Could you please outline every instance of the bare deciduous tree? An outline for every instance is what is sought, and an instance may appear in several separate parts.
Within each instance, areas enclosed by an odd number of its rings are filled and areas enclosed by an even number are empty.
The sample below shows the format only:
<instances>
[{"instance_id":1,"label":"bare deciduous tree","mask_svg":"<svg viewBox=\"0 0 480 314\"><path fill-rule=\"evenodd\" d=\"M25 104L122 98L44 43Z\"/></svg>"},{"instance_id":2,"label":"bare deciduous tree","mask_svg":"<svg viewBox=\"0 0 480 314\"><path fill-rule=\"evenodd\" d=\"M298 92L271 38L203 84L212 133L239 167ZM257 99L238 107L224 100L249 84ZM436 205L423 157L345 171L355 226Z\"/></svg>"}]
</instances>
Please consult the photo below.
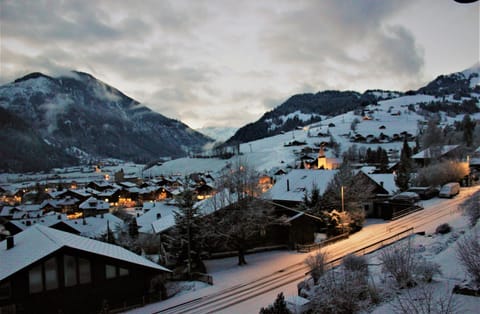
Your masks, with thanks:
<instances>
[{"instance_id":1,"label":"bare deciduous tree","mask_svg":"<svg viewBox=\"0 0 480 314\"><path fill-rule=\"evenodd\" d=\"M480 239L479 234L475 232L470 235L467 235L462 239L457 242L457 256L460 263L465 269L472 277L476 284L480 284Z\"/></svg>"},{"instance_id":2,"label":"bare deciduous tree","mask_svg":"<svg viewBox=\"0 0 480 314\"><path fill-rule=\"evenodd\" d=\"M238 251L238 264L241 265L247 264L245 257L246 250L252 246L252 242L259 239L265 234L267 226L274 223L273 210L272 206L264 201L257 198L260 192L259 181L259 174L255 170L246 160L238 159L223 175L220 181L219 188L223 192L222 199L226 199L224 203L227 207L207 217L209 227L205 231L208 235L209 241L217 247L221 247L232 250Z\"/></svg>"},{"instance_id":3,"label":"bare deciduous tree","mask_svg":"<svg viewBox=\"0 0 480 314\"><path fill-rule=\"evenodd\" d=\"M326 267L327 253L323 251L320 251L313 255L309 255L305 260L305 265L306 263L310 270L310 274L314 280L314 284L317 284L320 277L325 273Z\"/></svg>"}]
</instances>

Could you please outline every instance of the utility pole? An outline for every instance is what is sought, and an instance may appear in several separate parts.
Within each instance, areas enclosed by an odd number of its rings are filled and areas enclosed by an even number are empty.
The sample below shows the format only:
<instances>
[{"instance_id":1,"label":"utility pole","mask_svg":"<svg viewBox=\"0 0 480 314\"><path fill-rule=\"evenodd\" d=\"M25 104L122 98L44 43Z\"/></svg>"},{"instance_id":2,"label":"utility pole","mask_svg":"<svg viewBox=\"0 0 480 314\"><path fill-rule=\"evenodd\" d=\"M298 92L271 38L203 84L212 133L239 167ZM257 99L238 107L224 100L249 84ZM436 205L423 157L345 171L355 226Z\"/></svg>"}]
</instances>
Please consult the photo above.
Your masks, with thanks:
<instances>
[{"instance_id":1,"label":"utility pole","mask_svg":"<svg viewBox=\"0 0 480 314\"><path fill-rule=\"evenodd\" d=\"M341 189L341 202L342 212L344 212L344 187L342 184Z\"/></svg>"},{"instance_id":2,"label":"utility pole","mask_svg":"<svg viewBox=\"0 0 480 314\"><path fill-rule=\"evenodd\" d=\"M187 210L187 235L188 239L187 248L187 257L188 259L187 264L188 280L191 280L191 219L190 221L191 210L189 207Z\"/></svg>"}]
</instances>

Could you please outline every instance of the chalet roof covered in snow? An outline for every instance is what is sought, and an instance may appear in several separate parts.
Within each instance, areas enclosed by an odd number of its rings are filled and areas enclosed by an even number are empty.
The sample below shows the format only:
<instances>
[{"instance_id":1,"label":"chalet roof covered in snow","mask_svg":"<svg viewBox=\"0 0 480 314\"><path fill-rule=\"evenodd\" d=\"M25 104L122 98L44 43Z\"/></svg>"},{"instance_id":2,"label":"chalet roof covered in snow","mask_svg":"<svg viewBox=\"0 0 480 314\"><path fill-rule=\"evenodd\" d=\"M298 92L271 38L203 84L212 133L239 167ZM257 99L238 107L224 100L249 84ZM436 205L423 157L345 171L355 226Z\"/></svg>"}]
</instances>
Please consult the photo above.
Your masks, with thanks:
<instances>
[{"instance_id":1,"label":"chalet roof covered in snow","mask_svg":"<svg viewBox=\"0 0 480 314\"><path fill-rule=\"evenodd\" d=\"M144 214L136 218L139 228L139 232L146 233L152 233L150 232L158 233L163 231L175 225L174 211L178 211L178 208L175 206L168 205L163 202L151 202L145 203L143 208L145 212Z\"/></svg>"},{"instance_id":2,"label":"chalet roof covered in snow","mask_svg":"<svg viewBox=\"0 0 480 314\"><path fill-rule=\"evenodd\" d=\"M389 173L374 174L364 173L379 185L381 186L391 195L395 194L399 189L395 182L395 177L393 174Z\"/></svg>"},{"instance_id":3,"label":"chalet roof covered in snow","mask_svg":"<svg viewBox=\"0 0 480 314\"><path fill-rule=\"evenodd\" d=\"M28 218L24 219L12 220L9 223L17 227L18 229L23 230L35 225L38 224L49 227L61 221L67 221L68 219L66 214L62 214L53 212L51 212L36 218Z\"/></svg>"},{"instance_id":4,"label":"chalet roof covered in snow","mask_svg":"<svg viewBox=\"0 0 480 314\"><path fill-rule=\"evenodd\" d=\"M310 193L314 185L319 189L321 196L324 193L329 183L338 171L336 170L316 170L294 169L277 181L271 189L264 194L264 198L273 200L296 201L300 202L303 200L305 193Z\"/></svg>"},{"instance_id":5,"label":"chalet roof covered in snow","mask_svg":"<svg viewBox=\"0 0 480 314\"><path fill-rule=\"evenodd\" d=\"M460 146L458 145L445 145L440 148L437 154L433 149L429 148L423 150L412 156L412 159L420 159L433 158L437 155L442 156L450 152Z\"/></svg>"},{"instance_id":6,"label":"chalet roof covered in snow","mask_svg":"<svg viewBox=\"0 0 480 314\"><path fill-rule=\"evenodd\" d=\"M101 215L85 217L85 219L81 218L77 219L72 219L63 221L63 223L76 230L77 230L80 235L91 238L97 238L107 233L107 228L113 231L123 226L124 223L123 220L110 213L106 213Z\"/></svg>"},{"instance_id":7,"label":"chalet roof covered in snow","mask_svg":"<svg viewBox=\"0 0 480 314\"><path fill-rule=\"evenodd\" d=\"M170 272L167 268L161 266L118 246L106 243L65 232L42 226L37 225L14 236L14 247L7 250L6 245L7 240L0 242L0 259L1 263L0 272L0 281L64 247L66 247L96 254L161 271Z\"/></svg>"}]
</instances>

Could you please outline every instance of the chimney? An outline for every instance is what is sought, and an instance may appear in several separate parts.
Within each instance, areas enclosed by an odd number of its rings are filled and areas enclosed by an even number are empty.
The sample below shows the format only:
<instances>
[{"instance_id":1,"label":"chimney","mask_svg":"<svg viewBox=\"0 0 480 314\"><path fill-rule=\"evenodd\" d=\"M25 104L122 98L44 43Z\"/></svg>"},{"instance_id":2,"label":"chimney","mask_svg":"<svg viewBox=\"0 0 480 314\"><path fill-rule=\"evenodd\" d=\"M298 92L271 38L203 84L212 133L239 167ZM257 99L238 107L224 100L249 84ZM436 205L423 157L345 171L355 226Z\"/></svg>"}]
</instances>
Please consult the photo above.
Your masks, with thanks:
<instances>
[{"instance_id":1,"label":"chimney","mask_svg":"<svg viewBox=\"0 0 480 314\"><path fill-rule=\"evenodd\" d=\"M384 186L384 182L382 181L380 181L380 184L383 188Z\"/></svg>"},{"instance_id":2,"label":"chimney","mask_svg":"<svg viewBox=\"0 0 480 314\"><path fill-rule=\"evenodd\" d=\"M157 213L156 215L157 219L160 219L161 217L161 213Z\"/></svg>"},{"instance_id":3,"label":"chimney","mask_svg":"<svg viewBox=\"0 0 480 314\"><path fill-rule=\"evenodd\" d=\"M287 181L287 191L290 191L290 186L288 178Z\"/></svg>"},{"instance_id":4,"label":"chimney","mask_svg":"<svg viewBox=\"0 0 480 314\"><path fill-rule=\"evenodd\" d=\"M61 220L61 215L59 215L61 214L57 215L57 219L60 220Z\"/></svg>"},{"instance_id":5,"label":"chimney","mask_svg":"<svg viewBox=\"0 0 480 314\"><path fill-rule=\"evenodd\" d=\"M14 236L8 236L6 239L6 249L8 250L14 247Z\"/></svg>"}]
</instances>

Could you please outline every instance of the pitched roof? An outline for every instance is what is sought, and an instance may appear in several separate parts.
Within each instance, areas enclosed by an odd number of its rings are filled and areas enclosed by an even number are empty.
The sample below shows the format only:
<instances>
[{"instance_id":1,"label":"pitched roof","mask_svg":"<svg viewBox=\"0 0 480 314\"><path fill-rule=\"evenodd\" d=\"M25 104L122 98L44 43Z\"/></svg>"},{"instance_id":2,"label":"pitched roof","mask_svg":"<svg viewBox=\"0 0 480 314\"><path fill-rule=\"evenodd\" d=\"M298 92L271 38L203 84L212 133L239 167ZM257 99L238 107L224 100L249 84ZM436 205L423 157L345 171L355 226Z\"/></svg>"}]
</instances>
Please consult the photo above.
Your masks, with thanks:
<instances>
[{"instance_id":1,"label":"pitched roof","mask_svg":"<svg viewBox=\"0 0 480 314\"><path fill-rule=\"evenodd\" d=\"M395 177L394 175L390 173L372 174L363 172L375 182L379 185L383 187L388 193L390 195L392 195L396 193L399 189L395 182Z\"/></svg>"},{"instance_id":2,"label":"pitched roof","mask_svg":"<svg viewBox=\"0 0 480 314\"><path fill-rule=\"evenodd\" d=\"M294 169L277 181L269 191L265 193L263 198L275 200L293 201L297 201L299 202L303 200L305 193L310 193L314 185L319 189L321 196L326 191L327 186L337 172L339 170L316 170Z\"/></svg>"},{"instance_id":3,"label":"pitched roof","mask_svg":"<svg viewBox=\"0 0 480 314\"><path fill-rule=\"evenodd\" d=\"M25 268L26 267L64 247L68 247L74 249L87 252L123 261L137 265L161 271L170 272L170 270L152 262L121 247L50 228L44 226L36 225L14 236L15 246L7 251L6 246L6 240L0 242L0 258L2 265L0 268L0 281Z\"/></svg>"},{"instance_id":4,"label":"pitched roof","mask_svg":"<svg viewBox=\"0 0 480 314\"><path fill-rule=\"evenodd\" d=\"M114 231L120 227L124 224L123 220L110 213L106 213L102 215L85 217L85 219L81 218L77 219L73 219L64 221L65 224L78 231L80 235L92 238L96 238L101 236L107 233L107 226ZM85 221L85 224L82 222Z\"/></svg>"},{"instance_id":5,"label":"pitched roof","mask_svg":"<svg viewBox=\"0 0 480 314\"><path fill-rule=\"evenodd\" d=\"M139 232L146 233L152 232L157 233L165 230L175 225L174 211L178 211L178 207L165 204L164 202L154 202L150 203L144 203L144 210L148 210L141 216L136 218L139 228ZM157 218L157 214L161 214L159 218Z\"/></svg>"},{"instance_id":6,"label":"pitched roof","mask_svg":"<svg viewBox=\"0 0 480 314\"><path fill-rule=\"evenodd\" d=\"M428 148L424 150L423 150L412 156L412 159L420 159L431 158L435 158L435 154L434 149ZM440 148L439 152L440 156L442 156L457 148L460 145L445 145Z\"/></svg>"}]
</instances>

